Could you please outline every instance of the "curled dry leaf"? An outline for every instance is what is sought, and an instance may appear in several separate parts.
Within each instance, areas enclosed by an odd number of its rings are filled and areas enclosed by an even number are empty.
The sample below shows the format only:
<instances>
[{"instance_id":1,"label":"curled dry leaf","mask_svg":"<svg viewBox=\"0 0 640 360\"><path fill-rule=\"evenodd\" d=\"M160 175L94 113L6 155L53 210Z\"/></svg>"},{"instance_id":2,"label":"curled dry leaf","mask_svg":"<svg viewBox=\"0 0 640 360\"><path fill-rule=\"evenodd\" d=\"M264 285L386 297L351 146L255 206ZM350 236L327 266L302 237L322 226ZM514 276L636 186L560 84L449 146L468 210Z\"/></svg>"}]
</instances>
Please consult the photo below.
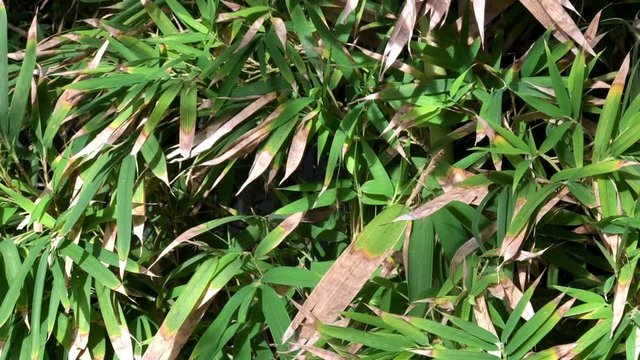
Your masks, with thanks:
<instances>
[{"instance_id":1,"label":"curled dry leaf","mask_svg":"<svg viewBox=\"0 0 640 360\"><path fill-rule=\"evenodd\" d=\"M406 222L390 222L406 209L401 205L395 205L389 207L378 215L365 227L356 240L352 242L315 287L287 329L283 337L284 343L298 333L295 339L291 341L291 348L296 349L296 344L311 345L318 339L318 334L312 325L317 320L324 324L333 324L338 316L352 301L365 283L386 257L390 255L394 247L405 231Z\"/></svg>"}]
</instances>

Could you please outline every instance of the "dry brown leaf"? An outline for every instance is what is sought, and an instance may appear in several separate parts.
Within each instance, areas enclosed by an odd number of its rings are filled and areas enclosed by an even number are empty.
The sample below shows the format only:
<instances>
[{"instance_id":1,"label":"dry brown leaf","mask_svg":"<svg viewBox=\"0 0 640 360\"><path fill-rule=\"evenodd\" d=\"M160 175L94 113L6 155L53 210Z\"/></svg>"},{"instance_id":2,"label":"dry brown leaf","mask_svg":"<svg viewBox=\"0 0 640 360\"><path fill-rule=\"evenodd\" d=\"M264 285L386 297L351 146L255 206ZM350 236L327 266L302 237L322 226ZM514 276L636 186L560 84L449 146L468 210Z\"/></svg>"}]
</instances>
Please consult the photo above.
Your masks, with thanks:
<instances>
[{"instance_id":1,"label":"dry brown leaf","mask_svg":"<svg viewBox=\"0 0 640 360\"><path fill-rule=\"evenodd\" d=\"M319 357L320 359L327 360L339 360L346 359L335 353L328 350L311 346L309 346L301 344L293 344L315 356Z\"/></svg>"},{"instance_id":2,"label":"dry brown leaf","mask_svg":"<svg viewBox=\"0 0 640 360\"><path fill-rule=\"evenodd\" d=\"M595 47L597 43L596 39L597 37L597 33L599 26L602 10L600 10L594 17L591 21L586 31L585 32L585 38L588 43L593 47Z\"/></svg>"},{"instance_id":3,"label":"dry brown leaf","mask_svg":"<svg viewBox=\"0 0 640 360\"><path fill-rule=\"evenodd\" d=\"M522 250L518 252L518 255L512 260L519 261L526 261L534 259L540 257L544 252L550 248L551 247L548 247L544 249L536 252L530 252Z\"/></svg>"},{"instance_id":4,"label":"dry brown leaf","mask_svg":"<svg viewBox=\"0 0 640 360\"><path fill-rule=\"evenodd\" d=\"M144 239L143 235L146 218L146 206L145 199L146 195L144 187L144 182L143 178L137 186L141 188L135 190L140 192L140 198L136 199L134 193L134 201L132 209L133 234L140 240L141 245Z\"/></svg>"},{"instance_id":5,"label":"dry brown leaf","mask_svg":"<svg viewBox=\"0 0 640 360\"><path fill-rule=\"evenodd\" d=\"M241 9L242 8L241 5L233 2L224 0L220 0L220 2L224 4L226 6L231 10L233 11L237 11Z\"/></svg>"},{"instance_id":6,"label":"dry brown leaf","mask_svg":"<svg viewBox=\"0 0 640 360\"><path fill-rule=\"evenodd\" d=\"M433 30L435 27L444 22L451 4L451 0L427 0L427 2L423 5L420 17L429 15L429 24L430 30Z\"/></svg>"},{"instance_id":7,"label":"dry brown leaf","mask_svg":"<svg viewBox=\"0 0 640 360\"><path fill-rule=\"evenodd\" d=\"M414 0L407 0L394 26L394 29L388 41L383 54L383 74L395 62L404 47L410 41L417 16L416 4L415 4Z\"/></svg>"},{"instance_id":8,"label":"dry brown leaf","mask_svg":"<svg viewBox=\"0 0 640 360\"><path fill-rule=\"evenodd\" d=\"M424 73L419 70L418 69L399 60L395 60L390 66L396 68L402 72L412 76L419 79L424 77ZM378 61L382 61L384 57L380 54L369 50L354 44L354 46L360 50L363 54L369 57Z\"/></svg>"},{"instance_id":9,"label":"dry brown leaf","mask_svg":"<svg viewBox=\"0 0 640 360\"><path fill-rule=\"evenodd\" d=\"M248 45L258 32L264 21L267 15L263 15L253 22L252 24L244 35L239 46L234 52L235 53L240 51Z\"/></svg>"},{"instance_id":10,"label":"dry brown leaf","mask_svg":"<svg viewBox=\"0 0 640 360\"><path fill-rule=\"evenodd\" d=\"M280 183L281 184L290 177L300 164L303 158L308 136L311 130L312 122L308 120L315 116L320 111L314 110L303 119L295 131L288 153L287 161L285 167L285 173Z\"/></svg>"},{"instance_id":11,"label":"dry brown leaf","mask_svg":"<svg viewBox=\"0 0 640 360\"><path fill-rule=\"evenodd\" d=\"M631 281L622 281L618 278L614 292L613 305L613 313L611 329L611 336L622 319L624 315L625 311L624 311L628 297Z\"/></svg>"},{"instance_id":12,"label":"dry brown leaf","mask_svg":"<svg viewBox=\"0 0 640 360\"><path fill-rule=\"evenodd\" d=\"M572 11L576 14L580 15L573 5L570 0L557 0L562 6Z\"/></svg>"},{"instance_id":13,"label":"dry brown leaf","mask_svg":"<svg viewBox=\"0 0 640 360\"><path fill-rule=\"evenodd\" d=\"M217 141L230 132L236 127L260 109L277 98L276 92L272 92L262 96L250 104L245 108L218 128L209 136L208 136L201 142L192 149L190 156L194 157L199 154L210 149Z\"/></svg>"},{"instance_id":14,"label":"dry brown leaf","mask_svg":"<svg viewBox=\"0 0 640 360\"><path fill-rule=\"evenodd\" d=\"M559 41L563 42L570 38L575 41L576 45L584 48L589 53L594 55L593 49L589 44L580 30L560 3L556 0L519 0L544 27L555 29L554 35Z\"/></svg>"},{"instance_id":15,"label":"dry brown leaf","mask_svg":"<svg viewBox=\"0 0 640 360\"><path fill-rule=\"evenodd\" d=\"M115 243L117 234L117 227L116 222L109 222L105 227L103 239L103 248L109 251L113 252L115 247ZM103 262L104 265L107 266L107 264Z\"/></svg>"},{"instance_id":16,"label":"dry brown leaf","mask_svg":"<svg viewBox=\"0 0 640 360\"><path fill-rule=\"evenodd\" d=\"M481 42L484 46L484 40L485 12L486 0L472 0L474 14L479 33L481 40Z\"/></svg>"},{"instance_id":17,"label":"dry brown leaf","mask_svg":"<svg viewBox=\"0 0 640 360\"><path fill-rule=\"evenodd\" d=\"M270 129L269 127L283 111L283 106L278 106L269 116L256 127L241 136L233 142L224 150L222 155L220 155L213 159L200 164L206 166L217 165L229 159L238 157L246 154L251 151L269 135Z\"/></svg>"},{"instance_id":18,"label":"dry brown leaf","mask_svg":"<svg viewBox=\"0 0 640 360\"><path fill-rule=\"evenodd\" d=\"M69 360L83 359L82 360L87 358L86 355L81 354L86 353L89 337L89 333L81 333L77 327L74 327L72 331L72 340L69 346L68 357Z\"/></svg>"},{"instance_id":19,"label":"dry brown leaf","mask_svg":"<svg viewBox=\"0 0 640 360\"><path fill-rule=\"evenodd\" d=\"M489 313L489 312L484 295L482 295L475 298L475 302L476 304L473 308L475 318L477 325L495 335L498 339L498 336Z\"/></svg>"},{"instance_id":20,"label":"dry brown leaf","mask_svg":"<svg viewBox=\"0 0 640 360\"><path fill-rule=\"evenodd\" d=\"M172 360L176 358L180 355L180 351L195 329L213 300L213 296L204 295L199 304L189 315L178 331L172 336L166 335L169 333L164 322L154 336L151 343L143 355L142 360Z\"/></svg>"},{"instance_id":21,"label":"dry brown leaf","mask_svg":"<svg viewBox=\"0 0 640 360\"><path fill-rule=\"evenodd\" d=\"M478 204L488 192L488 186L477 186L475 187L456 187L429 201L407 214L398 217L395 221L405 221L421 219L432 214L453 201L458 201L467 204Z\"/></svg>"},{"instance_id":22,"label":"dry brown leaf","mask_svg":"<svg viewBox=\"0 0 640 360\"><path fill-rule=\"evenodd\" d=\"M339 16L339 23L344 25L345 24L348 17L356 8L359 2L359 0L347 0L345 4L344 5L343 9Z\"/></svg>"},{"instance_id":23,"label":"dry brown leaf","mask_svg":"<svg viewBox=\"0 0 640 360\"><path fill-rule=\"evenodd\" d=\"M367 225L357 239L349 245L315 287L287 329L283 337L284 343L298 331L297 338L291 342L306 345L312 345L320 337L311 325L316 321L326 324L333 324L340 313L348 306L382 261L392 253L393 249L404 233L406 223L390 223L389 221L403 211L404 207L398 205L386 209Z\"/></svg>"},{"instance_id":24,"label":"dry brown leaf","mask_svg":"<svg viewBox=\"0 0 640 360\"><path fill-rule=\"evenodd\" d=\"M512 280L505 276L504 276L498 284L491 286L487 288L492 295L500 300L504 300L511 309L515 309L523 294L515 285ZM535 314L533 307L530 302L528 302L521 316L525 320L530 320ZM533 282L531 286L537 286L541 278L540 276Z\"/></svg>"},{"instance_id":25,"label":"dry brown leaf","mask_svg":"<svg viewBox=\"0 0 640 360\"><path fill-rule=\"evenodd\" d=\"M475 298L475 304L476 304L473 308L474 316L476 320L477 325L493 334L499 339L491 318L489 312L484 295L480 295ZM489 351L489 354L493 355L499 358L501 355L501 350L495 350L493 351Z\"/></svg>"},{"instance_id":26,"label":"dry brown leaf","mask_svg":"<svg viewBox=\"0 0 640 360\"><path fill-rule=\"evenodd\" d=\"M286 54L286 49L287 31L286 26L282 19L277 17L273 17L270 19L274 27L276 34L278 37L283 47L283 49Z\"/></svg>"},{"instance_id":27,"label":"dry brown leaf","mask_svg":"<svg viewBox=\"0 0 640 360\"><path fill-rule=\"evenodd\" d=\"M373 258L369 258L365 253L355 250L353 242L337 260L325 276L320 281L303 305L316 319L323 323L333 323L340 312L348 306L364 284L386 256ZM293 320L287 331L283 340L291 337L293 333L305 320L305 316L300 311ZM301 340L308 340L307 344L312 344L318 339L314 329L303 327L299 336Z\"/></svg>"},{"instance_id":28,"label":"dry brown leaf","mask_svg":"<svg viewBox=\"0 0 640 360\"><path fill-rule=\"evenodd\" d=\"M485 228L480 234L480 240L473 237L465 242L465 243L458 248L451 260L450 267L450 273L454 273L455 269L463 262L465 258L479 247L479 243L486 242L496 231L496 223L492 223Z\"/></svg>"}]
</instances>

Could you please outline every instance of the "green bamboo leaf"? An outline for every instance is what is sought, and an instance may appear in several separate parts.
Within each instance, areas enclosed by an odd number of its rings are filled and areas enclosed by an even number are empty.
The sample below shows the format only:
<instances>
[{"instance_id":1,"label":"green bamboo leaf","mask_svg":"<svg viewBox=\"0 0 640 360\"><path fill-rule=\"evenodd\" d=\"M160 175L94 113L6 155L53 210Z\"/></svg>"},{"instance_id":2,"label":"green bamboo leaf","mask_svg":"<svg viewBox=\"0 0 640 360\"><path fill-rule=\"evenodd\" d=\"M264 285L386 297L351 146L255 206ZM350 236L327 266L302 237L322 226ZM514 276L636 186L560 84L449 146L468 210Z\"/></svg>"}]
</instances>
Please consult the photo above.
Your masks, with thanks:
<instances>
[{"instance_id":1,"label":"green bamboo leaf","mask_svg":"<svg viewBox=\"0 0 640 360\"><path fill-rule=\"evenodd\" d=\"M6 8L3 1L0 0L0 114L9 114L9 99L8 94L9 94L8 65L8 38L7 34L8 28L7 15ZM10 124L2 120L1 125L1 132L6 135Z\"/></svg>"},{"instance_id":2,"label":"green bamboo leaf","mask_svg":"<svg viewBox=\"0 0 640 360\"><path fill-rule=\"evenodd\" d=\"M318 323L316 326L317 331L321 334L325 336L336 338L352 343L361 344L372 348L389 351L402 351L409 348L415 347L415 343L403 336L395 334L391 334L367 332L350 328L328 325Z\"/></svg>"},{"instance_id":3,"label":"green bamboo leaf","mask_svg":"<svg viewBox=\"0 0 640 360\"><path fill-rule=\"evenodd\" d=\"M314 288L321 279L321 275L313 271L301 268L293 267L279 266L270 269L262 276L261 281L270 284L282 285L305 288Z\"/></svg>"},{"instance_id":4,"label":"green bamboo leaf","mask_svg":"<svg viewBox=\"0 0 640 360\"><path fill-rule=\"evenodd\" d=\"M612 143L611 155L614 157L618 157L624 153L628 149L637 143L640 139L640 113L636 113L628 120L630 124L628 128L620 133Z\"/></svg>"},{"instance_id":5,"label":"green bamboo leaf","mask_svg":"<svg viewBox=\"0 0 640 360\"><path fill-rule=\"evenodd\" d=\"M506 343L505 350L509 355L513 355L518 350L524 347L528 347L530 342L541 328L544 329L543 326L556 310L564 294L561 294L537 311L533 317L529 320L516 332L511 340ZM531 346L535 346L534 342Z\"/></svg>"},{"instance_id":6,"label":"green bamboo leaf","mask_svg":"<svg viewBox=\"0 0 640 360\"><path fill-rule=\"evenodd\" d=\"M527 307L535 289L540 281L540 278L537 278L529 287L523 294L513 311L509 317L504 327L501 335L501 339L502 343L507 343L511 335L515 329L517 325L520 318Z\"/></svg>"},{"instance_id":7,"label":"green bamboo leaf","mask_svg":"<svg viewBox=\"0 0 640 360\"><path fill-rule=\"evenodd\" d=\"M467 333L474 336L483 341L496 344L500 342L500 341L494 334L487 330L473 323L451 315L448 319L455 325Z\"/></svg>"},{"instance_id":8,"label":"green bamboo leaf","mask_svg":"<svg viewBox=\"0 0 640 360\"><path fill-rule=\"evenodd\" d=\"M552 287L572 297L585 303L602 304L606 304L605 299L597 293L582 289L576 288L567 287L563 286L555 285Z\"/></svg>"},{"instance_id":9,"label":"green bamboo leaf","mask_svg":"<svg viewBox=\"0 0 640 360\"><path fill-rule=\"evenodd\" d=\"M327 190L333 178L335 170L341 158L345 153L349 145L359 118L364 108L364 104L362 103L350 109L341 122L339 127L336 131L331 147L327 164L323 186L323 191Z\"/></svg>"},{"instance_id":10,"label":"green bamboo leaf","mask_svg":"<svg viewBox=\"0 0 640 360\"><path fill-rule=\"evenodd\" d=\"M14 308L20 296L22 289L25 285L25 280L30 271L35 261L40 255L42 250L50 241L50 237L42 237L34 241L29 250L29 253L15 275L7 293L4 294L2 302L0 306L0 327L4 326L10 318L14 311Z\"/></svg>"},{"instance_id":11,"label":"green bamboo leaf","mask_svg":"<svg viewBox=\"0 0 640 360\"><path fill-rule=\"evenodd\" d=\"M256 248L254 257L259 258L264 256L279 245L300 223L304 214L302 211L289 216L280 224L268 234L263 239Z\"/></svg>"},{"instance_id":12,"label":"green bamboo leaf","mask_svg":"<svg viewBox=\"0 0 640 360\"><path fill-rule=\"evenodd\" d=\"M519 97L532 107L550 117L555 118L561 118L565 115L563 111L559 108L542 99L532 96L525 95L519 92Z\"/></svg>"},{"instance_id":13,"label":"green bamboo leaf","mask_svg":"<svg viewBox=\"0 0 640 360\"><path fill-rule=\"evenodd\" d=\"M151 75L162 75L161 71L156 74L136 73L115 74L102 77L92 78L75 82L74 82L62 88L66 90L91 91L110 89L117 89L128 86L147 82L155 77Z\"/></svg>"},{"instance_id":14,"label":"green bamboo leaf","mask_svg":"<svg viewBox=\"0 0 640 360\"><path fill-rule=\"evenodd\" d=\"M297 86L292 70L290 62L285 58L280 41L275 32L276 31L269 31L265 37L265 42L266 48L273 62L277 67L280 71L283 78L296 90Z\"/></svg>"},{"instance_id":15,"label":"green bamboo leaf","mask_svg":"<svg viewBox=\"0 0 640 360\"><path fill-rule=\"evenodd\" d=\"M168 186L170 186L168 172L166 157L157 139L154 135L150 135L143 144L140 150L145 161L154 175Z\"/></svg>"},{"instance_id":16,"label":"green bamboo leaf","mask_svg":"<svg viewBox=\"0 0 640 360\"><path fill-rule=\"evenodd\" d=\"M196 21L188 11L181 3L176 0L166 0L167 4L175 15L186 25L203 34L207 34L210 33L210 30L200 22ZM167 33L163 30L164 35L170 35Z\"/></svg>"},{"instance_id":17,"label":"green bamboo leaf","mask_svg":"<svg viewBox=\"0 0 640 360\"><path fill-rule=\"evenodd\" d=\"M383 321L388 325L406 337L413 342L421 346L426 346L429 342L427 335L422 332L417 328L401 318L392 314L387 313L383 312L380 316Z\"/></svg>"},{"instance_id":18,"label":"green bamboo leaf","mask_svg":"<svg viewBox=\"0 0 640 360\"><path fill-rule=\"evenodd\" d=\"M226 267L235 264L240 254L232 252L218 258L210 258L201 263L174 304L165 318L144 355L142 359L155 359L165 352L167 348L172 349L175 337L179 336L183 325L188 318L200 302L203 295L208 289L209 285L216 275L224 271ZM193 329L185 329L190 332ZM174 350L179 352L179 348Z\"/></svg>"},{"instance_id":19,"label":"green bamboo leaf","mask_svg":"<svg viewBox=\"0 0 640 360\"><path fill-rule=\"evenodd\" d=\"M606 218L607 217L619 215L618 208L618 192L616 186L611 178L607 177L598 177L596 181L597 183L597 192L596 196L599 201L600 209L602 216Z\"/></svg>"},{"instance_id":20,"label":"green bamboo leaf","mask_svg":"<svg viewBox=\"0 0 640 360\"><path fill-rule=\"evenodd\" d=\"M134 155L128 155L123 160L120 168L116 193L116 211L117 233L117 249L119 260L120 277L123 277L126 264L131 246L132 224L132 206L133 190L136 173L136 160Z\"/></svg>"},{"instance_id":21,"label":"green bamboo leaf","mask_svg":"<svg viewBox=\"0 0 640 360\"><path fill-rule=\"evenodd\" d=\"M291 320L285 308L285 304L275 291L269 286L264 285L261 286L262 300L262 311L271 334L276 344L277 349L282 352L286 352L288 350L288 346L281 342L286 329Z\"/></svg>"},{"instance_id":22,"label":"green bamboo leaf","mask_svg":"<svg viewBox=\"0 0 640 360\"><path fill-rule=\"evenodd\" d=\"M572 141L574 156L576 167L581 168L584 166L584 131L582 125L577 125L572 135Z\"/></svg>"},{"instance_id":23,"label":"green bamboo leaf","mask_svg":"<svg viewBox=\"0 0 640 360\"><path fill-rule=\"evenodd\" d=\"M112 344L115 354L121 359L133 358L133 348L129 337L129 333L126 326L126 322L122 322L118 317L116 313L111 299L111 295L109 289L97 283L96 286L96 293L98 300L99 307L101 312L103 321L108 335Z\"/></svg>"},{"instance_id":24,"label":"green bamboo leaf","mask_svg":"<svg viewBox=\"0 0 640 360\"><path fill-rule=\"evenodd\" d=\"M156 128L160 122L168 114L166 114L171 104L182 88L182 84L178 83L174 83L169 85L167 89L160 96L146 122L140 134L137 139L131 152L133 155L141 149L143 145Z\"/></svg>"},{"instance_id":25,"label":"green bamboo leaf","mask_svg":"<svg viewBox=\"0 0 640 360\"><path fill-rule=\"evenodd\" d=\"M556 182L568 180L575 181L584 178L615 172L626 166L635 164L628 161L622 160L607 160L596 163L592 163L581 168L572 168L558 172L551 177L551 181Z\"/></svg>"},{"instance_id":26,"label":"green bamboo leaf","mask_svg":"<svg viewBox=\"0 0 640 360\"><path fill-rule=\"evenodd\" d=\"M571 307L575 300L576 299L571 299L564 304L550 315L546 321L527 338L523 345L519 347L517 351L512 354L513 358L522 358L548 334L552 330L553 330ZM529 332L529 328L525 332L525 327L529 324L537 320L535 316L519 330L519 333ZM516 336L513 337L512 343L516 341ZM544 307L540 310L543 311ZM511 344L507 344L508 347Z\"/></svg>"},{"instance_id":27,"label":"green bamboo leaf","mask_svg":"<svg viewBox=\"0 0 640 360\"><path fill-rule=\"evenodd\" d=\"M552 82L553 87L555 96L561 111L563 112L565 116L571 116L572 109L572 105L569 99L569 95L566 87L562 80L561 75L556 65L555 61L552 60L552 54L545 40L545 50L547 57L547 64Z\"/></svg>"},{"instance_id":28,"label":"green bamboo leaf","mask_svg":"<svg viewBox=\"0 0 640 360\"><path fill-rule=\"evenodd\" d=\"M627 74L629 69L630 58L627 54L610 88L606 98L604 106L601 113L596 131L594 142L592 161L594 163L598 163L605 159L608 154L608 150L610 141L615 135L615 124L617 120L621 100Z\"/></svg>"},{"instance_id":29,"label":"green bamboo leaf","mask_svg":"<svg viewBox=\"0 0 640 360\"><path fill-rule=\"evenodd\" d=\"M157 6L153 0L143 0L142 4L144 8L150 17L158 27L163 34L166 35L176 34L180 32L178 30L174 25L166 14Z\"/></svg>"},{"instance_id":30,"label":"green bamboo leaf","mask_svg":"<svg viewBox=\"0 0 640 360\"><path fill-rule=\"evenodd\" d=\"M412 302L423 299L427 290L433 286L434 264L437 256L435 251L436 241L432 217L422 218L412 222L408 253L407 278L407 282L409 298ZM422 303L414 303L415 306L410 315L421 316L426 309L426 304Z\"/></svg>"},{"instance_id":31,"label":"green bamboo leaf","mask_svg":"<svg viewBox=\"0 0 640 360\"><path fill-rule=\"evenodd\" d=\"M439 348L435 348L433 349L420 349L410 350L414 353L427 356L433 358L437 359L450 360L498 360L499 357L482 352L478 351L468 350L459 350Z\"/></svg>"},{"instance_id":32,"label":"green bamboo leaf","mask_svg":"<svg viewBox=\"0 0 640 360\"><path fill-rule=\"evenodd\" d=\"M36 273L33 294L31 320L31 359L36 360L44 358L44 349L46 338L42 340L41 331L41 325L42 321L41 317L44 293L45 282L48 269L48 259L49 251L45 248L40 258Z\"/></svg>"},{"instance_id":33,"label":"green bamboo leaf","mask_svg":"<svg viewBox=\"0 0 640 360\"><path fill-rule=\"evenodd\" d=\"M581 49L573 62L571 68L568 79L568 91L571 101L573 117L577 119L580 117L581 108L583 99L583 90L585 79L586 61L584 52Z\"/></svg>"},{"instance_id":34,"label":"green bamboo leaf","mask_svg":"<svg viewBox=\"0 0 640 360\"><path fill-rule=\"evenodd\" d=\"M37 32L38 24L35 16L28 31L26 48L23 60L17 80L14 89L8 116L2 115L4 121L0 122L1 129L10 142L14 141L21 129L25 116L26 105L30 98L30 89L36 62ZM2 61L6 61L5 57Z\"/></svg>"},{"instance_id":35,"label":"green bamboo leaf","mask_svg":"<svg viewBox=\"0 0 640 360\"><path fill-rule=\"evenodd\" d=\"M548 199L550 195L554 193L560 186L560 184L552 183L545 186L536 193L536 197L528 199L528 200L516 214L508 228L506 236L515 236L522 231L526 224L529 222L537 208Z\"/></svg>"},{"instance_id":36,"label":"green bamboo leaf","mask_svg":"<svg viewBox=\"0 0 640 360\"><path fill-rule=\"evenodd\" d=\"M490 351L498 350L497 344L486 342L461 330L441 324L435 321L414 317L410 317L409 322L418 328L442 338L468 346L485 350Z\"/></svg>"},{"instance_id":37,"label":"green bamboo leaf","mask_svg":"<svg viewBox=\"0 0 640 360\"><path fill-rule=\"evenodd\" d=\"M29 199L25 197L21 194L15 191L0 183L0 189L5 193L20 207L25 211L30 214L34 214L36 209L36 205ZM41 219L42 224L46 227L50 229L55 226L55 219L49 214L45 213Z\"/></svg>"},{"instance_id":38,"label":"green bamboo leaf","mask_svg":"<svg viewBox=\"0 0 640 360\"><path fill-rule=\"evenodd\" d=\"M215 319L202 336L196 345L189 359L192 360L198 359L207 354L214 354L219 352L221 347L225 345L229 338L224 339L221 335L228 329L232 327L232 318L237 312L239 307L248 300L252 300L257 288L256 284L251 284L243 287L234 294L225 304L223 308L218 314Z\"/></svg>"},{"instance_id":39,"label":"green bamboo leaf","mask_svg":"<svg viewBox=\"0 0 640 360\"><path fill-rule=\"evenodd\" d=\"M66 241L60 245L60 251L63 255L67 256L83 270L97 281L108 288L125 294L125 289L120 281L112 272L95 257L77 245L68 241Z\"/></svg>"},{"instance_id":40,"label":"green bamboo leaf","mask_svg":"<svg viewBox=\"0 0 640 360\"><path fill-rule=\"evenodd\" d=\"M539 152L541 154L545 154L555 146L562 138L566 132L570 127L572 123L568 121L566 121L557 126L549 126L547 136L543 143L540 145Z\"/></svg>"},{"instance_id":41,"label":"green bamboo leaf","mask_svg":"<svg viewBox=\"0 0 640 360\"><path fill-rule=\"evenodd\" d=\"M99 156L97 159L86 172L86 177L87 181L82 188L77 196L77 200L73 207L57 219L56 226L60 226L60 233L66 236L78 222L92 199L101 187L109 174L109 171L113 165L113 160L116 158L114 152L109 152Z\"/></svg>"},{"instance_id":42,"label":"green bamboo leaf","mask_svg":"<svg viewBox=\"0 0 640 360\"><path fill-rule=\"evenodd\" d=\"M334 63L338 65L338 68L342 74L344 74L345 78L352 82L357 82L357 75L356 68L353 62L343 44L335 36L333 31L328 28L326 24L314 10L310 10L309 13L309 17L315 28L318 35L322 40L323 47L329 51L330 58Z\"/></svg>"}]
</instances>

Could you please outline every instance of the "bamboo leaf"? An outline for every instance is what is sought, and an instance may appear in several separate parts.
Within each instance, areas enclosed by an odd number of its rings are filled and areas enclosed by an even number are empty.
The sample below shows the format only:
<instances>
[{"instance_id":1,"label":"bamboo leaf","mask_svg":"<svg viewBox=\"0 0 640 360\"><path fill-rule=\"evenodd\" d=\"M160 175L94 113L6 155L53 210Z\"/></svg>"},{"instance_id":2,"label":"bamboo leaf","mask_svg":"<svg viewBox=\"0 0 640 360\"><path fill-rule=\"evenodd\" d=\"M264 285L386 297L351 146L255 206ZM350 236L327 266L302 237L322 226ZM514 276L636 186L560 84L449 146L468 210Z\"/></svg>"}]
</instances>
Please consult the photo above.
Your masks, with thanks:
<instances>
[{"instance_id":1,"label":"bamboo leaf","mask_svg":"<svg viewBox=\"0 0 640 360\"><path fill-rule=\"evenodd\" d=\"M134 155L128 155L122 162L118 179L116 207L117 235L117 248L119 260L120 277L123 278L127 259L131 246L132 222L132 206L133 190L136 172L136 161Z\"/></svg>"},{"instance_id":2,"label":"bamboo leaf","mask_svg":"<svg viewBox=\"0 0 640 360\"><path fill-rule=\"evenodd\" d=\"M37 30L38 26L37 15L33 20L28 31L25 53L13 94L9 111L7 116L3 114L2 118L7 120L0 122L3 132L9 141L13 142L22 127L27 103L30 97L30 92L31 82L36 63ZM3 12L5 12L3 4Z\"/></svg>"}]
</instances>

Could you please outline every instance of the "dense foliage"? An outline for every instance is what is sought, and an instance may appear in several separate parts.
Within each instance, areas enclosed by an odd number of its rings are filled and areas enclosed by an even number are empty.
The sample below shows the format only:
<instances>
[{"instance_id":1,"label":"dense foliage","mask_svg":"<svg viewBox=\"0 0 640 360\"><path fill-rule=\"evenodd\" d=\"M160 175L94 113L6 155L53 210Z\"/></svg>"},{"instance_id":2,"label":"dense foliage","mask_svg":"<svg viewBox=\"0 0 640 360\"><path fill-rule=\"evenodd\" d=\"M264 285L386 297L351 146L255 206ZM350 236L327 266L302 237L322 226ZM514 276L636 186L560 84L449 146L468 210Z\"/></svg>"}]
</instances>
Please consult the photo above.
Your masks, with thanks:
<instances>
[{"instance_id":1,"label":"dense foliage","mask_svg":"<svg viewBox=\"0 0 640 360\"><path fill-rule=\"evenodd\" d=\"M640 68L636 40L640 38L637 1L490 0L356 1L97 0L20 2L0 2L0 359L220 359L323 358L404 359L426 357L449 359L582 359L634 358L640 355L640 323L637 272L640 219Z\"/></svg>"}]
</instances>

